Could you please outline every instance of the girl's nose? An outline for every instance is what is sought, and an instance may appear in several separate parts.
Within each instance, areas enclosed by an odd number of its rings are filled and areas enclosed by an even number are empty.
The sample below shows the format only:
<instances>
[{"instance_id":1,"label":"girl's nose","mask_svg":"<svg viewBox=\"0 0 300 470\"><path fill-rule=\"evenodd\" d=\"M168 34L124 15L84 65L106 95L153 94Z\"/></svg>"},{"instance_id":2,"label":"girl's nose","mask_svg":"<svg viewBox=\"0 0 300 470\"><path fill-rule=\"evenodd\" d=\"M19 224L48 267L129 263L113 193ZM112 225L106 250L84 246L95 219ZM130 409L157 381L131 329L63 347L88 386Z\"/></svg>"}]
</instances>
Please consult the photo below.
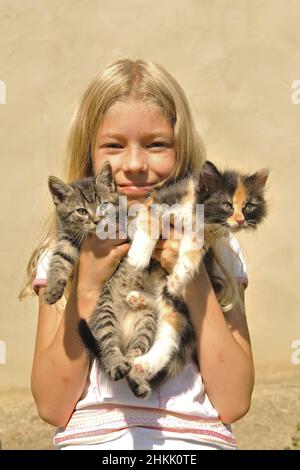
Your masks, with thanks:
<instances>
[{"instance_id":1,"label":"girl's nose","mask_svg":"<svg viewBox=\"0 0 300 470\"><path fill-rule=\"evenodd\" d=\"M125 156L124 155L123 166L123 171L126 172L145 172L147 169L147 162L145 157L141 149L128 149Z\"/></svg>"}]
</instances>

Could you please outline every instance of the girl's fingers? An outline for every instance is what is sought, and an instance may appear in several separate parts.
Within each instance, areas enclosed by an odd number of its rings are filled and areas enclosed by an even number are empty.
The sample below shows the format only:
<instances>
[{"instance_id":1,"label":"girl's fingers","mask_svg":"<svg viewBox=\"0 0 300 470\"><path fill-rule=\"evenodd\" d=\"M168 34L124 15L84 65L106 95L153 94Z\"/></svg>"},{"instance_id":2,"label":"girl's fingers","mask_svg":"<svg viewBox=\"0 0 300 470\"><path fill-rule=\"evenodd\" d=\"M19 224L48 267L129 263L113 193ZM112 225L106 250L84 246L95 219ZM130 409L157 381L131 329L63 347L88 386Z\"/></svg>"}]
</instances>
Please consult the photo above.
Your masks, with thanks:
<instances>
[{"instance_id":1,"label":"girl's fingers","mask_svg":"<svg viewBox=\"0 0 300 470\"><path fill-rule=\"evenodd\" d=\"M178 248L180 242L180 238L176 232L173 226L171 226L170 229L170 233L168 239L162 240L160 241L169 242L169 246L172 247Z\"/></svg>"},{"instance_id":2,"label":"girl's fingers","mask_svg":"<svg viewBox=\"0 0 300 470\"><path fill-rule=\"evenodd\" d=\"M156 245L156 249L162 250L165 249L169 249L174 251L178 251L179 245L179 240L171 239L167 239L169 240L158 240L157 244Z\"/></svg>"},{"instance_id":3,"label":"girl's fingers","mask_svg":"<svg viewBox=\"0 0 300 470\"><path fill-rule=\"evenodd\" d=\"M156 248L152 254L152 258L153 258L158 261L165 270L170 273L173 269L177 261L178 256L177 252L167 249L161 250Z\"/></svg>"}]
</instances>

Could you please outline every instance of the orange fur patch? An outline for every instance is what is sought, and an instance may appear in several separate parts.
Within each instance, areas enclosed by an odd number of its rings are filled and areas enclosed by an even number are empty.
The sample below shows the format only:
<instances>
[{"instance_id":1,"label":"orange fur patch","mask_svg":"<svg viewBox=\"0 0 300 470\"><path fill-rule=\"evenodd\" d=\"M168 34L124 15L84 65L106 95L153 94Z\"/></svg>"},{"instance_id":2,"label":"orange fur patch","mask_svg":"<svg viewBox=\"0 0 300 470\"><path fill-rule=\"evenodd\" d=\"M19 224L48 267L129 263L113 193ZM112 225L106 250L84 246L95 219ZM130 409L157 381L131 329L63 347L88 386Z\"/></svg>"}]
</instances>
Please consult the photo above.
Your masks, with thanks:
<instances>
[{"instance_id":1,"label":"orange fur patch","mask_svg":"<svg viewBox=\"0 0 300 470\"><path fill-rule=\"evenodd\" d=\"M185 325L185 321L182 315L180 315L176 312L172 311L170 311L168 315L165 316L165 318L166 322L172 326L175 331L179 334L184 330Z\"/></svg>"},{"instance_id":2,"label":"orange fur patch","mask_svg":"<svg viewBox=\"0 0 300 470\"><path fill-rule=\"evenodd\" d=\"M172 307L162 299L161 298L160 307L164 321L166 322L180 335L184 328L185 328L186 322L185 318L181 315L172 309Z\"/></svg>"},{"instance_id":3,"label":"orange fur patch","mask_svg":"<svg viewBox=\"0 0 300 470\"><path fill-rule=\"evenodd\" d=\"M242 210L244 205L247 198L247 193L246 189L241 180L239 176L237 187L233 197L234 215L236 216L244 218ZM235 216L231 218L235 219Z\"/></svg>"}]
</instances>

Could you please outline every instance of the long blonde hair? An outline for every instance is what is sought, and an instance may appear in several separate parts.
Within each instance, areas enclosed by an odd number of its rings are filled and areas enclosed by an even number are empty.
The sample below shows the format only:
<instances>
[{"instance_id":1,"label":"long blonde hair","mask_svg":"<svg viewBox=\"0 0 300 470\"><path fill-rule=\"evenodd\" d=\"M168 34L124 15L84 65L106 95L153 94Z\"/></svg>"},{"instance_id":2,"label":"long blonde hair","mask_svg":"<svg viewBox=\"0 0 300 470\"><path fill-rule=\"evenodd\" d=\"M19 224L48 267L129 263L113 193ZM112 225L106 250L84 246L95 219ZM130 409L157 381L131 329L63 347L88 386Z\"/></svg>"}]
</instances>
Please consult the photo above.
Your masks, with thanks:
<instances>
[{"instance_id":1,"label":"long blonde hair","mask_svg":"<svg viewBox=\"0 0 300 470\"><path fill-rule=\"evenodd\" d=\"M102 123L109 108L115 103L130 97L158 107L166 118L170 120L174 130L174 138L176 153L176 163L173 171L169 178L173 179L184 175L187 170L195 171L201 167L205 159L205 148L195 128L189 105L184 92L176 80L161 66L151 61L123 59L119 60L103 69L96 75L88 86L82 97L72 118L66 148L66 155L64 172L66 181L70 182L93 174L92 159L97 131ZM53 242L55 235L54 211L48 215L36 247L31 256L28 264L25 284L20 293L20 299L33 292L32 283L36 275L37 262L40 256ZM231 282L227 282L226 301L233 296L228 294L228 288ZM230 280L230 273L222 266L226 278Z\"/></svg>"}]
</instances>

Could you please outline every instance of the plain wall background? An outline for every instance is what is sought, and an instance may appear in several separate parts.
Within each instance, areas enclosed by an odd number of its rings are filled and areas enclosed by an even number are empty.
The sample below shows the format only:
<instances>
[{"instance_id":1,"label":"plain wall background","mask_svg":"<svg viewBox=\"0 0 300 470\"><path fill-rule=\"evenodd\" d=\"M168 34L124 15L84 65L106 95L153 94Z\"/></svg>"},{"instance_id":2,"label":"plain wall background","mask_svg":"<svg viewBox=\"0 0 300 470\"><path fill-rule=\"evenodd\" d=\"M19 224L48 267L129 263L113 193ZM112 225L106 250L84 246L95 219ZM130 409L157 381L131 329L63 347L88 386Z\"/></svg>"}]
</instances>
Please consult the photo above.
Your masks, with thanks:
<instances>
[{"instance_id":1,"label":"plain wall background","mask_svg":"<svg viewBox=\"0 0 300 470\"><path fill-rule=\"evenodd\" d=\"M208 158L218 164L249 171L268 166L271 170L267 194L270 205L270 216L255 234L242 234L239 238L248 267L249 286L246 292L246 306L256 365L262 368L293 368L296 375L300 370L300 365L291 364L292 342L300 338L298 242L299 238L299 189L300 105L291 103L292 82L300 78L299 30L300 0L153 0L149 3L142 0L42 0L0 0L0 79L6 84L6 104L0 104L1 192L1 224L0 339L6 343L6 364L0 364L0 388L29 386L38 306L37 296L20 304L17 297L25 272L25 266L34 245L44 207L49 202L47 180L49 174L60 174L62 157L70 120L77 101L96 72L105 65L121 58L150 59L162 64L182 85L192 105L198 127L206 145Z\"/></svg>"}]
</instances>

